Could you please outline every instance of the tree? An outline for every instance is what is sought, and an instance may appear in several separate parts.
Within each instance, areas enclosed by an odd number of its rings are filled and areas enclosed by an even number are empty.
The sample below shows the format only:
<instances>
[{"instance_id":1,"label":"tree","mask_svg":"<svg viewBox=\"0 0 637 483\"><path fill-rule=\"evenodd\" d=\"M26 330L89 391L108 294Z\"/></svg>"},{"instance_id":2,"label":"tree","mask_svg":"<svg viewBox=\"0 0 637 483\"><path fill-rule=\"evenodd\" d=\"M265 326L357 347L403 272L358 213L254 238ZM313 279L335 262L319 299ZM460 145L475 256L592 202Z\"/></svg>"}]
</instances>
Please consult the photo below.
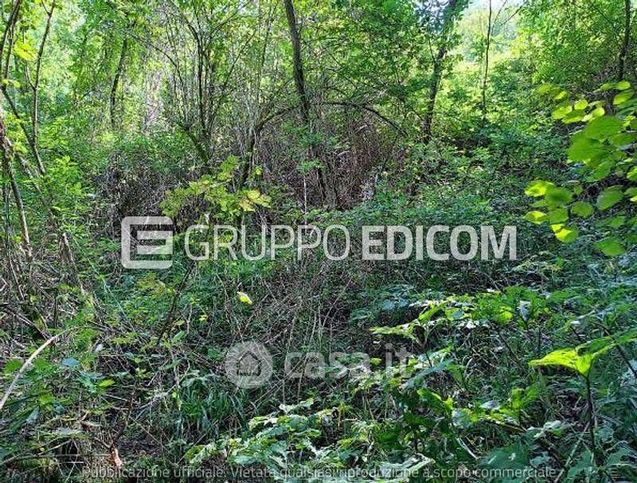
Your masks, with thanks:
<instances>
[{"instance_id":1,"label":"tree","mask_svg":"<svg viewBox=\"0 0 637 483\"><path fill-rule=\"evenodd\" d=\"M624 28L623 39L619 56L618 80L623 80L624 78L627 60L631 42L631 23L632 11L631 0L624 0Z\"/></svg>"},{"instance_id":2,"label":"tree","mask_svg":"<svg viewBox=\"0 0 637 483\"><path fill-rule=\"evenodd\" d=\"M435 42L438 46L437 51L432 59L432 73L429 82L429 89L427 97L425 111L422 124L422 139L425 144L431 140L436 101L445 68L445 62L447 55L453 44L454 40L453 36L455 24L468 2L464 0L449 0L442 6L436 3L437 13L430 4L431 11L423 12L424 18L424 25L428 32L435 36Z\"/></svg>"},{"instance_id":3,"label":"tree","mask_svg":"<svg viewBox=\"0 0 637 483\"><path fill-rule=\"evenodd\" d=\"M305 80L301 50L301 40L297 22L293 0L284 0L285 9L293 55L293 71L294 81L299 101L299 106L301 117L306 129L309 138L308 149L308 160L311 162L317 159L317 145L314 139L314 130L312 125L311 112L311 106L306 89ZM325 171L323 166L318 165L316 168L322 198L326 200L328 191Z\"/></svg>"}]
</instances>

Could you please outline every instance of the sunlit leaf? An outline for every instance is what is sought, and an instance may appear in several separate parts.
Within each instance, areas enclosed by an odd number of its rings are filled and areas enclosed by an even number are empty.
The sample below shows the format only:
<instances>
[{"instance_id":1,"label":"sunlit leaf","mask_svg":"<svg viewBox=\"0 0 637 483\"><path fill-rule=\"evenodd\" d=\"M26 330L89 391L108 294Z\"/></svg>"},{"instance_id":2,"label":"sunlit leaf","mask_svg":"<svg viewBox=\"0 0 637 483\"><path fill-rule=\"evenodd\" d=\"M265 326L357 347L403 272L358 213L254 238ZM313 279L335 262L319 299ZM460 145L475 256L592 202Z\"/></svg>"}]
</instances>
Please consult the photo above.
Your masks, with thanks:
<instances>
[{"instance_id":1,"label":"sunlit leaf","mask_svg":"<svg viewBox=\"0 0 637 483\"><path fill-rule=\"evenodd\" d=\"M529 365L533 367L544 366L561 366L575 371L585 376L590 370L593 360L591 356L585 357L580 357L576 348L568 348L566 349L558 349L544 356L543 358L530 361Z\"/></svg>"},{"instance_id":2,"label":"sunlit leaf","mask_svg":"<svg viewBox=\"0 0 637 483\"><path fill-rule=\"evenodd\" d=\"M571 161L583 161L603 155L607 150L603 144L597 141L581 135L577 135L573 137L573 141L568 151L568 156Z\"/></svg>"},{"instance_id":3,"label":"sunlit leaf","mask_svg":"<svg viewBox=\"0 0 637 483\"><path fill-rule=\"evenodd\" d=\"M569 124L582 121L586 113L582 110L574 110L570 112L567 115L562 118L562 122L566 124Z\"/></svg>"},{"instance_id":4,"label":"sunlit leaf","mask_svg":"<svg viewBox=\"0 0 637 483\"><path fill-rule=\"evenodd\" d=\"M574 103L574 109L577 110L583 110L589 105L587 100L583 99L580 99Z\"/></svg>"},{"instance_id":5,"label":"sunlit leaf","mask_svg":"<svg viewBox=\"0 0 637 483\"><path fill-rule=\"evenodd\" d=\"M244 292L238 291L237 294L239 301L244 304L248 305L252 305L253 303L252 299Z\"/></svg>"},{"instance_id":6,"label":"sunlit leaf","mask_svg":"<svg viewBox=\"0 0 637 483\"><path fill-rule=\"evenodd\" d=\"M548 219L547 214L540 211L535 210L535 211L528 212L525 216L525 219L530 222L536 224L540 224Z\"/></svg>"},{"instance_id":7,"label":"sunlit leaf","mask_svg":"<svg viewBox=\"0 0 637 483\"><path fill-rule=\"evenodd\" d=\"M634 91L630 90L626 90L624 91L619 93L614 97L613 101L613 105L620 105L624 103L633 97L634 93Z\"/></svg>"},{"instance_id":8,"label":"sunlit leaf","mask_svg":"<svg viewBox=\"0 0 637 483\"><path fill-rule=\"evenodd\" d=\"M552 118L558 120L563 118L572 111L573 111L573 108L570 102L566 102L561 104L558 107L552 111Z\"/></svg>"},{"instance_id":9,"label":"sunlit leaf","mask_svg":"<svg viewBox=\"0 0 637 483\"><path fill-rule=\"evenodd\" d=\"M536 197L544 196L548 188L555 186L552 182L541 180L535 180L530 183L525 190L525 194L529 196Z\"/></svg>"},{"instance_id":10,"label":"sunlit leaf","mask_svg":"<svg viewBox=\"0 0 637 483\"><path fill-rule=\"evenodd\" d=\"M568 92L564 90L562 90L555 95L554 96L554 100L559 101L564 99L568 96Z\"/></svg>"},{"instance_id":11,"label":"sunlit leaf","mask_svg":"<svg viewBox=\"0 0 637 483\"><path fill-rule=\"evenodd\" d=\"M599 357L615 347L637 340L637 329L632 329L622 334L604 337L590 341L573 348L558 349L544 356L543 358L530 361L529 365L534 367L547 366L561 366L575 371L583 376L587 376L590 372L593 362Z\"/></svg>"},{"instance_id":12,"label":"sunlit leaf","mask_svg":"<svg viewBox=\"0 0 637 483\"><path fill-rule=\"evenodd\" d=\"M36 60L37 56L37 51L33 47L26 43L19 40L15 42L13 49L15 55L27 62L32 62Z\"/></svg>"},{"instance_id":13,"label":"sunlit leaf","mask_svg":"<svg viewBox=\"0 0 637 483\"><path fill-rule=\"evenodd\" d=\"M573 226L566 226L562 224L552 224L551 227L556 237L560 242L565 243L570 243L576 240L579 236L579 232L577 228Z\"/></svg>"}]
</instances>

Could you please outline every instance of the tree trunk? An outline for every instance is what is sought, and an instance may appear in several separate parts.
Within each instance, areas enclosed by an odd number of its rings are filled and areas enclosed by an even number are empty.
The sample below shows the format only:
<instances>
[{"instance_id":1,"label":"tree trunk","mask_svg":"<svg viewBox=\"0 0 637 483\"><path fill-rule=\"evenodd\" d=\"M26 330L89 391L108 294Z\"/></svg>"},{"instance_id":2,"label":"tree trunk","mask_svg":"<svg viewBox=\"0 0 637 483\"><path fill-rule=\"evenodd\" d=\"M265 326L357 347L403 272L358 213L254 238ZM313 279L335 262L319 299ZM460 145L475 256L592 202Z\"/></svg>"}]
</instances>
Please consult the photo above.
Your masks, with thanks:
<instances>
[{"instance_id":1,"label":"tree trunk","mask_svg":"<svg viewBox=\"0 0 637 483\"><path fill-rule=\"evenodd\" d=\"M39 117L38 113L39 107L39 90L41 75L42 60L47 39L51 29L52 19L53 13L56 5L54 1L49 11L47 11L47 19L44 33L39 47L35 70L34 81L31 86L32 88L32 128L34 141L37 145L38 133L38 121Z\"/></svg>"},{"instance_id":2,"label":"tree trunk","mask_svg":"<svg viewBox=\"0 0 637 483\"><path fill-rule=\"evenodd\" d=\"M310 112L310 103L306 91L304 73L301 52L301 42L299 34L293 0L283 0L285 7L290 36L293 50L293 74L298 97L299 97L301 116L309 135L313 135L313 131ZM325 200L327 192L327 185L324 171L321 167L317 167L317 172L321 195ZM308 157L311 161L316 158L317 147L312 139L308 148Z\"/></svg>"},{"instance_id":3,"label":"tree trunk","mask_svg":"<svg viewBox=\"0 0 637 483\"><path fill-rule=\"evenodd\" d=\"M449 39L455 19L457 6L460 0L449 0L443 11L443 22L442 31L440 35L440 45L437 54L433 60L433 69L429 91L428 99L422 127L422 137L425 144L431 140L436 98L438 94L444 68L444 61L447 55L449 47Z\"/></svg>"},{"instance_id":4,"label":"tree trunk","mask_svg":"<svg viewBox=\"0 0 637 483\"><path fill-rule=\"evenodd\" d=\"M625 73L626 65L629 49L630 44L631 28L631 0L625 0L624 3L625 16L624 31L624 36L620 53L619 61L618 74L618 80L623 80Z\"/></svg>"},{"instance_id":5,"label":"tree trunk","mask_svg":"<svg viewBox=\"0 0 637 483\"><path fill-rule=\"evenodd\" d=\"M0 117L0 146L2 151L3 169L10 182L10 186L18 212L22 237L22 241L27 259L30 263L32 259L32 251L29 230L23 201L21 192L11 166L12 154L12 147L10 141L6 136L6 132L4 122Z\"/></svg>"},{"instance_id":6,"label":"tree trunk","mask_svg":"<svg viewBox=\"0 0 637 483\"><path fill-rule=\"evenodd\" d=\"M284 0L291 41L293 49L293 71L295 84L299 98L301 113L303 120L306 124L310 125L310 106L305 87L305 83L301 52L301 43L296 18L294 6L292 0Z\"/></svg>"},{"instance_id":7,"label":"tree trunk","mask_svg":"<svg viewBox=\"0 0 637 483\"><path fill-rule=\"evenodd\" d=\"M123 41L119 59L118 64L113 81L110 94L110 119L112 128L115 129L116 125L117 125L115 117L116 112L117 93L120 81L123 71L125 60L127 54L129 43L128 37L125 37Z\"/></svg>"},{"instance_id":8,"label":"tree trunk","mask_svg":"<svg viewBox=\"0 0 637 483\"><path fill-rule=\"evenodd\" d=\"M435 105L442 74L442 62L446 54L446 48L441 47L434 62L431 84L430 86L426 110L423 122L423 126L422 130L423 134L423 141L426 145L431 139L435 106Z\"/></svg>"},{"instance_id":9,"label":"tree trunk","mask_svg":"<svg viewBox=\"0 0 637 483\"><path fill-rule=\"evenodd\" d=\"M481 90L481 105L482 121L485 122L487 114L487 107L486 94L488 81L490 46L493 26L492 13L492 0L489 0L488 9L488 20L485 47L485 62Z\"/></svg>"}]
</instances>

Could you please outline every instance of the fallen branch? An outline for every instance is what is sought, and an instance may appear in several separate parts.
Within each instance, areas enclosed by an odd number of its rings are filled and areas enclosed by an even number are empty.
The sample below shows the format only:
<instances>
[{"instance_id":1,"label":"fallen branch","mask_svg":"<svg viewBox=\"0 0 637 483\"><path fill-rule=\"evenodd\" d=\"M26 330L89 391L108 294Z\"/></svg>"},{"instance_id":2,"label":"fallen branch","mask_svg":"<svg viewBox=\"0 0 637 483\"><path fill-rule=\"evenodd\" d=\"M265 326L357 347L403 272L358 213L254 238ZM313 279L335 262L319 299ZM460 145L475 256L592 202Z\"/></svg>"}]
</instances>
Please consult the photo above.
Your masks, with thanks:
<instances>
[{"instance_id":1,"label":"fallen branch","mask_svg":"<svg viewBox=\"0 0 637 483\"><path fill-rule=\"evenodd\" d=\"M15 376L13 380L7 389L0 401L0 412L14 389L23 373L24 374L31 364L40 353L48 346L59 338L69 330L68 328L62 332L56 335L51 337L45 341L42 345L35 350L18 371Z\"/></svg>"}]
</instances>

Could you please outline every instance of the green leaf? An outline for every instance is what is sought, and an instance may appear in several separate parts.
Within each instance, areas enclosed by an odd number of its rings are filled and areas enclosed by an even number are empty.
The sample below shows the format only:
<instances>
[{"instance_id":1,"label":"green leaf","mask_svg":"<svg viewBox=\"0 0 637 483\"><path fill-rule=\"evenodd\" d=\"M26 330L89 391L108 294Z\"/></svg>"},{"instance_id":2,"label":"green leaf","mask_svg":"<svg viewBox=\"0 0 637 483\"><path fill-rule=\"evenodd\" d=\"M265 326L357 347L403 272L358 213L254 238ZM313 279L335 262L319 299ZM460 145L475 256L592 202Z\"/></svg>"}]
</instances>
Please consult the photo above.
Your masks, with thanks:
<instances>
[{"instance_id":1,"label":"green leaf","mask_svg":"<svg viewBox=\"0 0 637 483\"><path fill-rule=\"evenodd\" d=\"M525 216L524 218L528 221L535 224L540 224L547 220L548 218L546 214L540 211L534 210L535 211L528 212Z\"/></svg>"},{"instance_id":2,"label":"green leaf","mask_svg":"<svg viewBox=\"0 0 637 483\"><path fill-rule=\"evenodd\" d=\"M565 243L570 243L576 240L579 236L579 232L577 228L573 226L565 226L562 224L554 224L550 226L554 232L556 237L560 242Z\"/></svg>"},{"instance_id":3,"label":"green leaf","mask_svg":"<svg viewBox=\"0 0 637 483\"><path fill-rule=\"evenodd\" d=\"M244 292L239 291L238 293L237 291L238 298L241 303L248 305L252 305L253 303L252 299Z\"/></svg>"},{"instance_id":4,"label":"green leaf","mask_svg":"<svg viewBox=\"0 0 637 483\"><path fill-rule=\"evenodd\" d=\"M11 79L2 79L2 83L3 85L15 87L17 89L19 89L21 87L21 83L18 81Z\"/></svg>"},{"instance_id":5,"label":"green leaf","mask_svg":"<svg viewBox=\"0 0 637 483\"><path fill-rule=\"evenodd\" d=\"M599 210L603 211L610 208L620 202L624 197L621 186L614 186L604 190L598 197L596 203Z\"/></svg>"},{"instance_id":6,"label":"green leaf","mask_svg":"<svg viewBox=\"0 0 637 483\"><path fill-rule=\"evenodd\" d=\"M614 145L619 147L623 146L627 146L633 143L637 138L637 134L633 133L621 133L614 135L609 138L610 143Z\"/></svg>"},{"instance_id":7,"label":"green leaf","mask_svg":"<svg viewBox=\"0 0 637 483\"><path fill-rule=\"evenodd\" d=\"M625 253L625 248L620 239L616 237L608 237L604 239L599 241L595 245L603 254L607 256L612 257L618 256Z\"/></svg>"},{"instance_id":8,"label":"green leaf","mask_svg":"<svg viewBox=\"0 0 637 483\"><path fill-rule=\"evenodd\" d=\"M561 366L575 371L585 376L590 370L593 361L592 357L583 357L578 354L577 348L568 348L566 349L558 349L544 356L543 358L530 361L529 365L533 367L550 366Z\"/></svg>"},{"instance_id":9,"label":"green leaf","mask_svg":"<svg viewBox=\"0 0 637 483\"><path fill-rule=\"evenodd\" d=\"M3 371L6 374L10 374L15 372L21 368L23 364L23 360L16 358L14 358L7 361L4 366Z\"/></svg>"},{"instance_id":10,"label":"green leaf","mask_svg":"<svg viewBox=\"0 0 637 483\"><path fill-rule=\"evenodd\" d=\"M637 181L637 166L633 166L627 174L627 178L632 181Z\"/></svg>"},{"instance_id":11,"label":"green leaf","mask_svg":"<svg viewBox=\"0 0 637 483\"><path fill-rule=\"evenodd\" d=\"M572 111L573 111L573 108L570 102L566 101L566 102L560 104L556 109L552 111L552 117L557 120L562 119Z\"/></svg>"},{"instance_id":12,"label":"green leaf","mask_svg":"<svg viewBox=\"0 0 637 483\"><path fill-rule=\"evenodd\" d=\"M250 201L254 201L260 198L261 197L261 193L257 190L252 189L245 192L247 197Z\"/></svg>"},{"instance_id":13,"label":"green leaf","mask_svg":"<svg viewBox=\"0 0 637 483\"><path fill-rule=\"evenodd\" d=\"M540 94L547 94L553 90L554 88L555 87L550 84L546 83L547 84L543 84L537 88L537 93Z\"/></svg>"},{"instance_id":14,"label":"green leaf","mask_svg":"<svg viewBox=\"0 0 637 483\"><path fill-rule=\"evenodd\" d=\"M543 198L532 203L531 206L534 208L544 208L548 206L548 204Z\"/></svg>"},{"instance_id":15,"label":"green leaf","mask_svg":"<svg viewBox=\"0 0 637 483\"><path fill-rule=\"evenodd\" d=\"M536 359L529 362L529 365L534 367L555 365L568 368L573 370L584 376L588 375L594 361L599 357L615 347L637 340L637 329L632 329L620 335L615 335L599 338L580 345L574 348L559 349L552 352L540 359Z\"/></svg>"},{"instance_id":16,"label":"green leaf","mask_svg":"<svg viewBox=\"0 0 637 483\"><path fill-rule=\"evenodd\" d=\"M615 85L615 89L622 91L630 88L631 86L630 82L623 80L618 82Z\"/></svg>"},{"instance_id":17,"label":"green leaf","mask_svg":"<svg viewBox=\"0 0 637 483\"><path fill-rule=\"evenodd\" d=\"M560 90L556 95L553 96L554 100L559 101L564 99L568 96L568 92L564 90Z\"/></svg>"},{"instance_id":18,"label":"green leaf","mask_svg":"<svg viewBox=\"0 0 637 483\"><path fill-rule=\"evenodd\" d=\"M587 179L591 181L600 181L604 179L610 175L611 171L615 166L615 161L605 161L600 164L592 171L590 175Z\"/></svg>"},{"instance_id":19,"label":"green leaf","mask_svg":"<svg viewBox=\"0 0 637 483\"><path fill-rule=\"evenodd\" d=\"M630 90L626 90L624 91L619 93L614 97L613 101L613 105L620 105L624 103L634 96L634 91Z\"/></svg>"},{"instance_id":20,"label":"green leaf","mask_svg":"<svg viewBox=\"0 0 637 483\"><path fill-rule=\"evenodd\" d=\"M526 187L525 192L526 196L537 197L544 196L546 193L548 188L556 186L552 182L541 180L534 180Z\"/></svg>"},{"instance_id":21,"label":"green leaf","mask_svg":"<svg viewBox=\"0 0 637 483\"><path fill-rule=\"evenodd\" d=\"M569 159L573 161L584 161L604 155L607 150L605 146L599 142L585 137L585 136L579 134L572 137L572 143L567 152Z\"/></svg>"},{"instance_id":22,"label":"green leaf","mask_svg":"<svg viewBox=\"0 0 637 483\"><path fill-rule=\"evenodd\" d=\"M583 99L580 99L574 103L574 109L577 110L583 110L589 105L587 100Z\"/></svg>"},{"instance_id":23,"label":"green leaf","mask_svg":"<svg viewBox=\"0 0 637 483\"><path fill-rule=\"evenodd\" d=\"M569 124L582 121L585 115L586 115L585 111L581 110L574 110L570 112L567 115L562 118L562 122L566 124Z\"/></svg>"},{"instance_id":24,"label":"green leaf","mask_svg":"<svg viewBox=\"0 0 637 483\"><path fill-rule=\"evenodd\" d=\"M571 213L578 216L585 218L590 217L592 214L594 209L592 205L587 202L579 201L574 203L571 207Z\"/></svg>"},{"instance_id":25,"label":"green leaf","mask_svg":"<svg viewBox=\"0 0 637 483\"><path fill-rule=\"evenodd\" d=\"M546 190L545 199L548 203L555 205L562 205L568 203L572 200L573 194L571 191L565 188L551 186Z\"/></svg>"},{"instance_id":26,"label":"green leaf","mask_svg":"<svg viewBox=\"0 0 637 483\"><path fill-rule=\"evenodd\" d=\"M112 379L104 379L97 384L98 387L102 388L106 388L111 386L115 384L115 381Z\"/></svg>"},{"instance_id":27,"label":"green leaf","mask_svg":"<svg viewBox=\"0 0 637 483\"><path fill-rule=\"evenodd\" d=\"M548 212L548 216L550 223L555 224L564 222L569 219L568 210L565 208L557 208Z\"/></svg>"},{"instance_id":28,"label":"green leaf","mask_svg":"<svg viewBox=\"0 0 637 483\"><path fill-rule=\"evenodd\" d=\"M612 228L616 229L624 225L625 224L626 216L624 215L618 215L606 220L605 225Z\"/></svg>"},{"instance_id":29,"label":"green leaf","mask_svg":"<svg viewBox=\"0 0 637 483\"><path fill-rule=\"evenodd\" d=\"M606 112L604 108L605 107L599 106L595 108L590 114L592 118L597 118L605 115Z\"/></svg>"},{"instance_id":30,"label":"green leaf","mask_svg":"<svg viewBox=\"0 0 637 483\"><path fill-rule=\"evenodd\" d=\"M15 42L13 50L15 55L27 62L35 61L37 57L37 53L35 49L25 42L19 41L19 40Z\"/></svg>"},{"instance_id":31,"label":"green leaf","mask_svg":"<svg viewBox=\"0 0 637 483\"><path fill-rule=\"evenodd\" d=\"M602 116L591 121L582 132L585 137L600 140L604 140L611 136L620 132L623 127L623 122L618 118L610 116Z\"/></svg>"}]
</instances>

